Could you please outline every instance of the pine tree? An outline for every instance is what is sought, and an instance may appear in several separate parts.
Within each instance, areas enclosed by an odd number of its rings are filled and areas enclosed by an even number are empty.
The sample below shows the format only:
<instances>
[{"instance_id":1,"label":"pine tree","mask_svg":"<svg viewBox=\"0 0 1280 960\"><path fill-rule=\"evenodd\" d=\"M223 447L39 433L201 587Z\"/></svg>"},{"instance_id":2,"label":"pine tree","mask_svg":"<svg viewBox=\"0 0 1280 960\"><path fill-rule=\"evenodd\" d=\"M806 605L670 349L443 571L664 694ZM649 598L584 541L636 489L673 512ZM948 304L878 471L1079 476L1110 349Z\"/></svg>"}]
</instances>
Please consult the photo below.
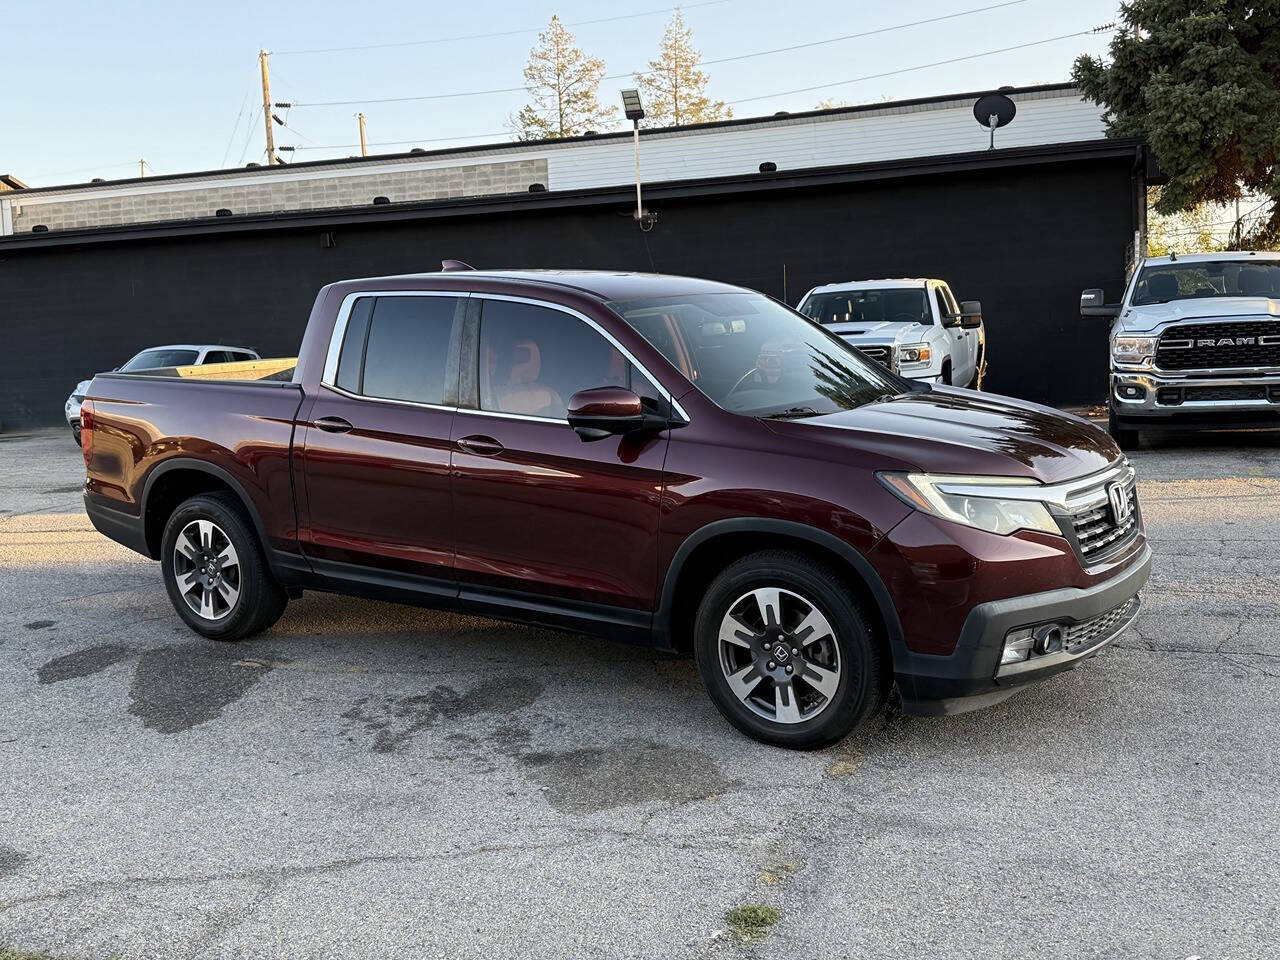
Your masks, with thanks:
<instances>
[{"instance_id":1,"label":"pine tree","mask_svg":"<svg viewBox=\"0 0 1280 960\"><path fill-rule=\"evenodd\" d=\"M691 30L685 23L678 7L667 25L660 46L658 58L650 62L647 71L636 76L637 82L643 92L647 125L657 126L699 123L727 119L732 116L732 112L723 101L713 100L706 95L707 74L697 67L702 55L693 47Z\"/></svg>"},{"instance_id":2,"label":"pine tree","mask_svg":"<svg viewBox=\"0 0 1280 960\"><path fill-rule=\"evenodd\" d=\"M531 99L510 121L519 140L574 136L610 125L614 122L615 109L603 107L597 100L597 91L605 72L603 59L587 56L576 44L576 40L557 16L552 16L548 29L540 33L524 71L526 86Z\"/></svg>"}]
</instances>

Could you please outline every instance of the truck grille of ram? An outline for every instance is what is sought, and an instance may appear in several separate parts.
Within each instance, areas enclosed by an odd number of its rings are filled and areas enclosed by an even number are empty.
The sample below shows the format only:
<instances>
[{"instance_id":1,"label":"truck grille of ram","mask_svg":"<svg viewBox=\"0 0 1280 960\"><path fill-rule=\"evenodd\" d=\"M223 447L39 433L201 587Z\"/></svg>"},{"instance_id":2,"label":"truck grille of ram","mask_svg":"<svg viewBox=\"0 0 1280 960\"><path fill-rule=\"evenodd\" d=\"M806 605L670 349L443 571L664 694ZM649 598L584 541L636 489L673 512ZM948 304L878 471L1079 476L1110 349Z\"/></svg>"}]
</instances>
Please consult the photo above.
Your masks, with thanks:
<instances>
[{"instance_id":1,"label":"truck grille of ram","mask_svg":"<svg viewBox=\"0 0 1280 960\"><path fill-rule=\"evenodd\" d=\"M1181 324L1169 328L1161 336L1156 351L1156 366L1164 370L1223 369L1270 367L1280 366L1280 320Z\"/></svg>"}]
</instances>

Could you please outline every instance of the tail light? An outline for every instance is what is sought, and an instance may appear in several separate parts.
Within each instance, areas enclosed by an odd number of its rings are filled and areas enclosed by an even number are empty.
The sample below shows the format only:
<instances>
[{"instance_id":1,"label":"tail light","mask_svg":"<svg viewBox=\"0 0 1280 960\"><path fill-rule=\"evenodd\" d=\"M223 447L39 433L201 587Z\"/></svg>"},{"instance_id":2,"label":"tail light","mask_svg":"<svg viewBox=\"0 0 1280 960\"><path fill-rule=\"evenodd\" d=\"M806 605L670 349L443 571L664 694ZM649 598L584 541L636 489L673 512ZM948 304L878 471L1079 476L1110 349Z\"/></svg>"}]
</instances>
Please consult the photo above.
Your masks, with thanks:
<instances>
[{"instance_id":1,"label":"tail light","mask_svg":"<svg viewBox=\"0 0 1280 960\"><path fill-rule=\"evenodd\" d=\"M93 401L85 399L82 403L80 412L81 442L82 453L85 465L87 470L92 458L94 430L94 408Z\"/></svg>"}]
</instances>

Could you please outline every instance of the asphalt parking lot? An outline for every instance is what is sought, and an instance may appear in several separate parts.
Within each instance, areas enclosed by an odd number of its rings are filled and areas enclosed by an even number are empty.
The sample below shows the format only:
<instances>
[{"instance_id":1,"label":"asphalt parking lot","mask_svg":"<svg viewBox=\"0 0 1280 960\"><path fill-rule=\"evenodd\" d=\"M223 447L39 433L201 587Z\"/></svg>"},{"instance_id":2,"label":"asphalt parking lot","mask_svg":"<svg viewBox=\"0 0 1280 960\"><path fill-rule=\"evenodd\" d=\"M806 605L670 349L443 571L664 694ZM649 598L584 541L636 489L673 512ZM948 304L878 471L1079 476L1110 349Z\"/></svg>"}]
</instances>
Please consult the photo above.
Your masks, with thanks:
<instances>
[{"instance_id":1,"label":"asphalt parking lot","mask_svg":"<svg viewBox=\"0 0 1280 960\"><path fill-rule=\"evenodd\" d=\"M889 716L835 748L810 755L765 748L733 732L704 697L693 662L611 643L384 604L308 593L269 634L237 645L215 645L185 630L171 610L155 566L94 533L80 507L80 454L64 431L0 436L0 946L75 958L482 958L961 957L1274 958L1280 909L1280 748L1280 434L1169 437L1132 455L1156 563L1140 621L1109 650L1085 666L983 712L940 720ZM728 911L751 903L777 908L780 919L750 944L726 925Z\"/></svg>"}]
</instances>

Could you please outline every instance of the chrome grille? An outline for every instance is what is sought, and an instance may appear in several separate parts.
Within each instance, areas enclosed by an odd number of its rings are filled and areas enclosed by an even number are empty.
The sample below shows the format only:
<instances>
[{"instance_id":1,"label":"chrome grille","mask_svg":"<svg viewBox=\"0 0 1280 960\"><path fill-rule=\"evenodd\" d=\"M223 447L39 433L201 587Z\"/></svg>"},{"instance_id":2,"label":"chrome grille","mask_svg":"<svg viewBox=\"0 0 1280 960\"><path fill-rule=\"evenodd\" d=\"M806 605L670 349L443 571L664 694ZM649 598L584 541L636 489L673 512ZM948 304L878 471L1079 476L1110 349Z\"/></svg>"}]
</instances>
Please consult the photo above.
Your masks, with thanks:
<instances>
[{"instance_id":1,"label":"chrome grille","mask_svg":"<svg viewBox=\"0 0 1280 960\"><path fill-rule=\"evenodd\" d=\"M1102 614L1069 627L1064 633L1063 647L1068 653L1077 652L1113 635L1135 611L1139 602L1136 596Z\"/></svg>"},{"instance_id":2,"label":"chrome grille","mask_svg":"<svg viewBox=\"0 0 1280 960\"><path fill-rule=\"evenodd\" d=\"M856 348L866 357L885 366L891 366L892 348L888 346L860 346Z\"/></svg>"},{"instance_id":3,"label":"chrome grille","mask_svg":"<svg viewBox=\"0 0 1280 960\"><path fill-rule=\"evenodd\" d=\"M1158 341L1155 362L1157 367L1168 370L1244 368L1280 366L1280 322L1272 320L1182 324L1167 328Z\"/></svg>"},{"instance_id":4,"label":"chrome grille","mask_svg":"<svg viewBox=\"0 0 1280 960\"><path fill-rule=\"evenodd\" d=\"M1126 486L1126 493L1129 503L1128 517L1118 525L1114 522L1109 504L1105 503L1082 510L1070 518L1081 556L1086 561L1092 560L1126 543L1136 535L1138 518L1137 508L1136 481L1131 478Z\"/></svg>"}]
</instances>

